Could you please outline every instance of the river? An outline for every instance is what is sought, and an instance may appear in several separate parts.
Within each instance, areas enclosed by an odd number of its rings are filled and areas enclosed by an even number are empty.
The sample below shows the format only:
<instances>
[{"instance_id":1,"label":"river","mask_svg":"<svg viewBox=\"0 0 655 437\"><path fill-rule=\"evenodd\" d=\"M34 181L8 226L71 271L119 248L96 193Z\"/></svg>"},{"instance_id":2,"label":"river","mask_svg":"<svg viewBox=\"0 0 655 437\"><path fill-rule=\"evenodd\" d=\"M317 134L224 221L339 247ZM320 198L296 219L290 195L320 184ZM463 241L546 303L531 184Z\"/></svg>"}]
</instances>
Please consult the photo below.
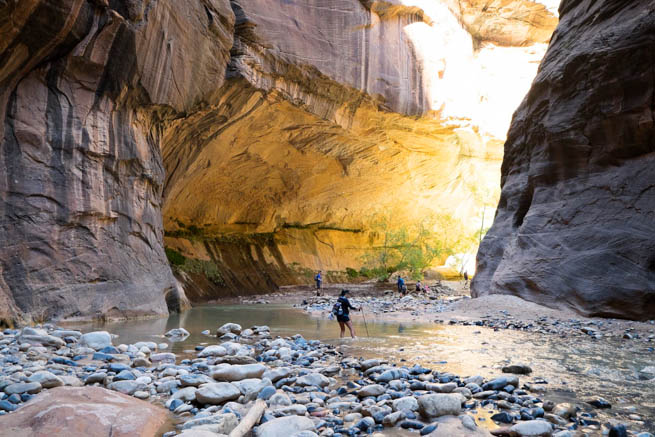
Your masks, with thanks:
<instances>
[{"instance_id":1,"label":"river","mask_svg":"<svg viewBox=\"0 0 655 437\"><path fill-rule=\"evenodd\" d=\"M238 323L245 328L255 325L269 325L273 336L289 336L300 333L307 339L316 339L334 344L346 355L388 359L392 362L412 364L417 363L442 372L451 372L461 376L480 375L489 377L500 374L502 366L512 363L525 363L530 365L534 373L520 378L522 383L534 383L545 390L542 398L558 402L579 402L599 395L612 403L612 410L585 410L597 414L601 424L614 419L626 423L630 429L653 431L655 427L655 384L651 381L639 380L638 370L655 363L655 353L643 343L633 343L607 339L598 340L582 337L561 337L553 335L509 330L498 330L473 326L387 322L368 318L365 326L362 315L354 314L354 324L359 338L341 340L337 323L326 318L316 317L289 305L268 304L264 305L224 305L198 306L186 312L161 319L135 320L78 326L85 331L103 329L120 336L114 343L133 343L139 341L169 342L169 350L178 354L192 356L195 346L217 343L215 337L200 334L204 330L215 332L216 328L227 322ZM171 342L163 336L166 331L181 326L192 333L184 342ZM646 422L642 425L636 424L628 418L628 414L637 414Z\"/></svg>"}]
</instances>

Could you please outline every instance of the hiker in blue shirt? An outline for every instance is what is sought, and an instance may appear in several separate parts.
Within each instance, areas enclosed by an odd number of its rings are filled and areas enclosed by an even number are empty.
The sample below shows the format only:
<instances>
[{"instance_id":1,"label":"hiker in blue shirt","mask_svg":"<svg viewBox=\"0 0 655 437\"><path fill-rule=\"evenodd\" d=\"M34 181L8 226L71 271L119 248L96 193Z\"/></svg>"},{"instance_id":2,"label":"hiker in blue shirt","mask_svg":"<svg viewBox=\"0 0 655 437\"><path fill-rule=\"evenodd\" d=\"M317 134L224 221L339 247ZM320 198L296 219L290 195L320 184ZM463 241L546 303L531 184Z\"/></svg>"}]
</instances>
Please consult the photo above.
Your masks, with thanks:
<instances>
[{"instance_id":1,"label":"hiker in blue shirt","mask_svg":"<svg viewBox=\"0 0 655 437\"><path fill-rule=\"evenodd\" d=\"M349 292L349 290L343 289L338 299L337 304L341 303L341 308L337 309L336 317L340 327L340 338L343 338L345 333L345 327L347 326L350 332L352 338L355 338L355 331L349 316L350 309L357 311L362 310L359 308L353 307L346 296Z\"/></svg>"},{"instance_id":2,"label":"hiker in blue shirt","mask_svg":"<svg viewBox=\"0 0 655 437\"><path fill-rule=\"evenodd\" d=\"M319 296L320 296L320 292L322 283L322 272L323 271L319 270L315 277L316 289L316 295Z\"/></svg>"},{"instance_id":3,"label":"hiker in blue shirt","mask_svg":"<svg viewBox=\"0 0 655 437\"><path fill-rule=\"evenodd\" d=\"M398 276L397 282L398 292L402 294L403 292L405 283L403 278L400 276Z\"/></svg>"}]
</instances>

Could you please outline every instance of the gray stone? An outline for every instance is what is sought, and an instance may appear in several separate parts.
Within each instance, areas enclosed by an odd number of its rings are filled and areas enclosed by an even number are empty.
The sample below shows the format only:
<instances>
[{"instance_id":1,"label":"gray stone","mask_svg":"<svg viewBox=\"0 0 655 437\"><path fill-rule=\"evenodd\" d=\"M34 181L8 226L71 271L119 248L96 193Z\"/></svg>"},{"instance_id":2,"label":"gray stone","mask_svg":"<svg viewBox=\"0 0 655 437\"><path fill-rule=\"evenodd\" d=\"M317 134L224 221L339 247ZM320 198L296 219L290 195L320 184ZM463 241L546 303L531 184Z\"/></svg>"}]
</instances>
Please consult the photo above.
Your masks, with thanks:
<instances>
[{"instance_id":1,"label":"gray stone","mask_svg":"<svg viewBox=\"0 0 655 437\"><path fill-rule=\"evenodd\" d=\"M257 427L255 434L256 437L288 437L300 431L313 431L315 428L314 422L310 419L306 417L296 416L289 416L287 417L277 418L267 422Z\"/></svg>"},{"instance_id":2,"label":"gray stone","mask_svg":"<svg viewBox=\"0 0 655 437\"><path fill-rule=\"evenodd\" d=\"M26 383L22 382L11 384L4 388L4 392L8 395L17 394L29 393L30 394L35 394L41 391L42 387L39 382L28 382Z\"/></svg>"},{"instance_id":3,"label":"gray stone","mask_svg":"<svg viewBox=\"0 0 655 437\"><path fill-rule=\"evenodd\" d=\"M112 339L111 334L106 331L96 331L88 333L82 335L79 342L81 346L88 347L95 350L99 350L104 348L108 346L112 346Z\"/></svg>"},{"instance_id":4,"label":"gray stone","mask_svg":"<svg viewBox=\"0 0 655 437\"><path fill-rule=\"evenodd\" d=\"M34 373L28 378L28 382L36 382L40 383L42 387L47 388L52 388L64 385L64 381L52 373L48 371L39 371Z\"/></svg>"},{"instance_id":5,"label":"gray stone","mask_svg":"<svg viewBox=\"0 0 655 437\"><path fill-rule=\"evenodd\" d=\"M461 404L466 400L461 394L429 394L418 397L418 401L420 414L426 418L430 419L446 415L458 415L461 411Z\"/></svg>"},{"instance_id":6,"label":"gray stone","mask_svg":"<svg viewBox=\"0 0 655 437\"><path fill-rule=\"evenodd\" d=\"M220 405L228 401L237 399L241 394L240 390L233 384L226 382L220 382L216 383L212 383L201 386L196 392L196 399L199 403L204 404Z\"/></svg>"},{"instance_id":7,"label":"gray stone","mask_svg":"<svg viewBox=\"0 0 655 437\"><path fill-rule=\"evenodd\" d=\"M237 365L223 364L216 367L211 374L212 378L218 381L237 381L250 378L260 378L267 369L263 364L253 364Z\"/></svg>"}]
</instances>

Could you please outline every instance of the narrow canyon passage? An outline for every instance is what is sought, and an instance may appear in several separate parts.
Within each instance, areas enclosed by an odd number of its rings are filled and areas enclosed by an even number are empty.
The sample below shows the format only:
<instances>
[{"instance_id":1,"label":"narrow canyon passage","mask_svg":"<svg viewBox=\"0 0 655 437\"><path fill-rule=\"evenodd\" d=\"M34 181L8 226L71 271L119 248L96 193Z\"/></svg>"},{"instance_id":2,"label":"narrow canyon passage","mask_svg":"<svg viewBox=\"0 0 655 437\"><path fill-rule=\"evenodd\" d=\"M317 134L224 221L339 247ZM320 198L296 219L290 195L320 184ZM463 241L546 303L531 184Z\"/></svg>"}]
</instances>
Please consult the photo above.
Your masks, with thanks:
<instances>
[{"instance_id":1,"label":"narrow canyon passage","mask_svg":"<svg viewBox=\"0 0 655 437\"><path fill-rule=\"evenodd\" d=\"M0 0L0 435L157 435L190 437L407 435L456 436L652 436L655 341L655 58L655 4L646 0Z\"/></svg>"}]
</instances>

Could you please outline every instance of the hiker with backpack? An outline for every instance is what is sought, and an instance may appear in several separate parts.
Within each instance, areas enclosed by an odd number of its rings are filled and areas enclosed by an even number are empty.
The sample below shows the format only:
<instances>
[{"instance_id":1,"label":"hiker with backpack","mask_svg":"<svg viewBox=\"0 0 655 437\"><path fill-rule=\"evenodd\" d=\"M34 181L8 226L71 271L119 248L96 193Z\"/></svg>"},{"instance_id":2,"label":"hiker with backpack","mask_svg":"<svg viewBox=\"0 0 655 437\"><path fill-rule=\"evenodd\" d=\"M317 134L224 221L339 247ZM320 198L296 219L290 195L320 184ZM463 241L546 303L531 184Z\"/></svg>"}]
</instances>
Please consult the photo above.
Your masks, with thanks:
<instances>
[{"instance_id":1,"label":"hiker with backpack","mask_svg":"<svg viewBox=\"0 0 655 437\"><path fill-rule=\"evenodd\" d=\"M350 332L352 338L355 338L355 331L349 316L350 308L356 311L360 311L361 307L359 308L353 307L346 296L349 292L349 290L345 289L341 291L340 296L336 302L333 307L332 312L336 317L340 327L340 338L343 338L345 333L345 327L347 326Z\"/></svg>"},{"instance_id":2,"label":"hiker with backpack","mask_svg":"<svg viewBox=\"0 0 655 437\"><path fill-rule=\"evenodd\" d=\"M322 281L322 272L320 269L316 275L315 274L316 291L316 296L320 296Z\"/></svg>"}]
</instances>

